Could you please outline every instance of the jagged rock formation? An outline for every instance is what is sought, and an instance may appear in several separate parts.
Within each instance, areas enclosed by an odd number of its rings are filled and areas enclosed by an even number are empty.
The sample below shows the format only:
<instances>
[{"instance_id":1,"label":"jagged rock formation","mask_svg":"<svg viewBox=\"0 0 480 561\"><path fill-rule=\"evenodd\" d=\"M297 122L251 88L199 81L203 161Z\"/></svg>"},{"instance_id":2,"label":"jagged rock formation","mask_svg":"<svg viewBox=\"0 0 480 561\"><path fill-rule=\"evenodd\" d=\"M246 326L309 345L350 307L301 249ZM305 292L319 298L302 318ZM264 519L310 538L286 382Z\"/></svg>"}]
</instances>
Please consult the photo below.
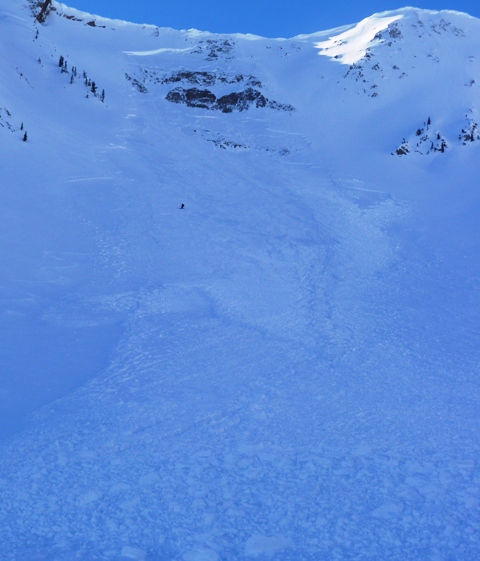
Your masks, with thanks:
<instances>
[{"instance_id":1,"label":"jagged rock formation","mask_svg":"<svg viewBox=\"0 0 480 561\"><path fill-rule=\"evenodd\" d=\"M144 84L138 80L139 79L134 78L127 73L125 73L125 77L127 81L131 82L133 86L137 89L138 92L143 93L148 93L148 90Z\"/></svg>"},{"instance_id":2,"label":"jagged rock formation","mask_svg":"<svg viewBox=\"0 0 480 561\"><path fill-rule=\"evenodd\" d=\"M231 75L219 72L196 71L179 71L168 74L160 73L152 70L142 69L141 72L144 82L148 81L154 84L170 84L183 82L195 85L208 86L208 87L223 84L236 84L243 83L248 86L263 88L262 82L252 75L234 74Z\"/></svg>"},{"instance_id":3,"label":"jagged rock formation","mask_svg":"<svg viewBox=\"0 0 480 561\"><path fill-rule=\"evenodd\" d=\"M228 74L220 72L196 71L181 70L169 73L159 72L155 70L143 68L140 72L140 77L135 78L126 73L125 76L140 93L148 93L146 83L157 85L184 84L171 90L166 94L165 99L173 103L184 104L188 107L220 111L224 113L230 113L234 111L246 111L252 107L259 108L268 108L280 111L293 111L294 107L289 104L283 104L269 99L257 88L263 88L262 82L253 75L233 74ZM219 96L205 87L210 87L239 84L247 87L240 91L232 92ZM193 84L196 87L185 87Z\"/></svg>"},{"instance_id":4,"label":"jagged rock formation","mask_svg":"<svg viewBox=\"0 0 480 561\"><path fill-rule=\"evenodd\" d=\"M259 108L269 108L281 111L294 111L293 106L281 104L275 101L268 100L259 90L252 88L248 88L239 92L234 92L217 98L216 95L209 90L201 90L197 88L187 88L177 87L169 92L166 96L167 100L173 103L184 104L188 107L192 107L213 110L218 110L224 113L230 113L234 111L245 111L252 107Z\"/></svg>"},{"instance_id":5,"label":"jagged rock formation","mask_svg":"<svg viewBox=\"0 0 480 561\"><path fill-rule=\"evenodd\" d=\"M41 22L39 23L44 23L47 17L52 9L52 0L46 0L43 2L36 3L40 6L40 11L37 16L36 21Z\"/></svg>"},{"instance_id":6,"label":"jagged rock formation","mask_svg":"<svg viewBox=\"0 0 480 561\"><path fill-rule=\"evenodd\" d=\"M397 22L393 22L395 23L390 24L386 29L379 32L375 35L374 39L380 41L390 43L389 46L391 45L390 40L395 40L404 38L400 30Z\"/></svg>"},{"instance_id":7,"label":"jagged rock formation","mask_svg":"<svg viewBox=\"0 0 480 561\"><path fill-rule=\"evenodd\" d=\"M403 140L399 147L395 150L396 155L401 156L406 155L411 152L411 149L409 144L407 140L403 138Z\"/></svg>"},{"instance_id":8,"label":"jagged rock formation","mask_svg":"<svg viewBox=\"0 0 480 561\"><path fill-rule=\"evenodd\" d=\"M222 58L228 60L234 57L232 55L234 49L235 41L227 39L225 40L208 39L199 41L195 49L190 54L195 54L204 55L206 61L213 61Z\"/></svg>"}]
</instances>

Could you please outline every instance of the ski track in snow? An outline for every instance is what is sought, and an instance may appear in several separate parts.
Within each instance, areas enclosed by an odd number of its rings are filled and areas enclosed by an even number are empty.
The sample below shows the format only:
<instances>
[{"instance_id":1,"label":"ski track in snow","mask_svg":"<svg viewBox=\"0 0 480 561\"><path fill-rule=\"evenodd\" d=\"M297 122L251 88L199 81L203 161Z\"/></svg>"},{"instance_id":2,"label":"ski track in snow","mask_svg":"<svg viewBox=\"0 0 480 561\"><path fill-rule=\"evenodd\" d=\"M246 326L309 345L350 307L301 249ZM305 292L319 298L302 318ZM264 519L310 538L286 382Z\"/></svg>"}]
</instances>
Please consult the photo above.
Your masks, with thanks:
<instances>
[{"instance_id":1,"label":"ski track in snow","mask_svg":"<svg viewBox=\"0 0 480 561\"><path fill-rule=\"evenodd\" d=\"M99 19L55 3L45 25L33 26L29 9L9 0L0 10L0 42L10 62L0 64L0 112L3 182L1 202L0 364L0 557L6 561L121 561L320 560L477 561L480 549L478 331L478 142L460 130L473 124L478 113L478 21L461 14L407 9L376 15L351 28L283 40L177 31ZM265 99L294 108L252 107L228 113L165 100L173 87L207 89L217 98L246 89L249 79ZM448 145L446 152L394 154L403 137L412 146L420 126L424 135L440 130ZM84 84L83 71L106 93L104 103ZM68 73L59 71L59 55L67 59Z\"/></svg>"}]
</instances>

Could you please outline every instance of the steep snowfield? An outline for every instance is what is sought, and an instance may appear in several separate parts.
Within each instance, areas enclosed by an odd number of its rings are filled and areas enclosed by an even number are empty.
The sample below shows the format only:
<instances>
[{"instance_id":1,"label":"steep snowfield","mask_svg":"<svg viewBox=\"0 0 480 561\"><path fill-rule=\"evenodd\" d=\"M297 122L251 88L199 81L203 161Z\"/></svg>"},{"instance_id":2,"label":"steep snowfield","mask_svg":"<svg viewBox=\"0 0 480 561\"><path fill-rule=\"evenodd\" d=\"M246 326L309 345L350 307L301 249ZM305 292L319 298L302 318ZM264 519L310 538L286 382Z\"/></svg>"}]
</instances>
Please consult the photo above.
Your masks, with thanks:
<instances>
[{"instance_id":1,"label":"steep snowfield","mask_svg":"<svg viewBox=\"0 0 480 561\"><path fill-rule=\"evenodd\" d=\"M283 561L358 560L477 560L480 552L479 347L479 198L480 22L464 14L406 9L378 14L356 25L291 39L234 36L142 26L90 16L55 2L44 24L34 24L31 7L16 0L3 0L0 10L0 105L1 181L0 434L0 558L5 561L76 560L224 561L251 559Z\"/></svg>"},{"instance_id":2,"label":"steep snowfield","mask_svg":"<svg viewBox=\"0 0 480 561\"><path fill-rule=\"evenodd\" d=\"M401 18L401 14L394 16L374 16L367 18L354 27L340 34L336 34L328 40L318 43L317 47L321 49L321 54L338 59L345 64L353 64L365 57L373 42L382 31L388 30L391 24Z\"/></svg>"}]
</instances>

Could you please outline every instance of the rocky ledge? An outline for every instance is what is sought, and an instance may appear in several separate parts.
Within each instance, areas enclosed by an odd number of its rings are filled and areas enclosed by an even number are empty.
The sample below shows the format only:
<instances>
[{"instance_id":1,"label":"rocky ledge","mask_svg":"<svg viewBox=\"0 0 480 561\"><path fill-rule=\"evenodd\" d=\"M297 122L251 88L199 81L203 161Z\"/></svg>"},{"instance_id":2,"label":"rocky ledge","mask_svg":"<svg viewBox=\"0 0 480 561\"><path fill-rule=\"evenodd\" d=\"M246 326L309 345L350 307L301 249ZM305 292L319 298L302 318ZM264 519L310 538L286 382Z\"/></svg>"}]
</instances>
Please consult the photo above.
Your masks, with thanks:
<instances>
[{"instance_id":1,"label":"rocky ledge","mask_svg":"<svg viewBox=\"0 0 480 561\"><path fill-rule=\"evenodd\" d=\"M293 111L294 109L291 105L281 104L275 101L268 100L259 90L250 87L242 91L230 93L217 98L215 94L207 89L189 88L177 87L169 92L166 96L167 100L174 103L183 104L189 107L220 111L224 113L230 113L234 111L245 111L252 107L259 108L269 108L281 111Z\"/></svg>"},{"instance_id":2,"label":"rocky ledge","mask_svg":"<svg viewBox=\"0 0 480 561\"><path fill-rule=\"evenodd\" d=\"M252 75L235 74L229 75L230 74L202 71L179 71L166 75L159 76L151 70L143 69L142 72L146 80L156 83L165 84L182 83L188 83L194 85L208 87L224 84L238 84L243 83L248 86L263 88L262 82Z\"/></svg>"}]
</instances>

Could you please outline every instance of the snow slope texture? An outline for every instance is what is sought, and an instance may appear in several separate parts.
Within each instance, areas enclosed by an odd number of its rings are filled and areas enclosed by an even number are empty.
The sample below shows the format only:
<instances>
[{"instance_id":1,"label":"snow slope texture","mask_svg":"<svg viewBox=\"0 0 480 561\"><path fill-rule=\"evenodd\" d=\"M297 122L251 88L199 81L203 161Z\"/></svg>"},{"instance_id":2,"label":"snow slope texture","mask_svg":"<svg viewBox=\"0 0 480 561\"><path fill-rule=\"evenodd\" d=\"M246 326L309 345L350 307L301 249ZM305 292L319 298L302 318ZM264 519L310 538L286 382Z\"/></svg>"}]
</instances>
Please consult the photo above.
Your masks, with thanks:
<instances>
[{"instance_id":1,"label":"snow slope texture","mask_svg":"<svg viewBox=\"0 0 480 561\"><path fill-rule=\"evenodd\" d=\"M402 18L402 15L388 16L381 17L380 15L367 18L351 29L333 37L328 40L317 43L317 48L321 49L320 54L337 59L344 64L353 64L364 58L367 52L375 43L373 42L377 35L389 27L394 22Z\"/></svg>"},{"instance_id":2,"label":"snow slope texture","mask_svg":"<svg viewBox=\"0 0 480 561\"><path fill-rule=\"evenodd\" d=\"M0 9L0 88L1 196L0 419L0 555L3 561L130 560L162 561L275 560L478 560L479 547L479 259L478 126L480 71L480 22L464 14L405 9L373 16L356 27L281 40L140 26L89 15L55 2L43 25L33 21L39 4L4 0ZM324 38L334 47L320 57L318 43Z\"/></svg>"}]
</instances>

